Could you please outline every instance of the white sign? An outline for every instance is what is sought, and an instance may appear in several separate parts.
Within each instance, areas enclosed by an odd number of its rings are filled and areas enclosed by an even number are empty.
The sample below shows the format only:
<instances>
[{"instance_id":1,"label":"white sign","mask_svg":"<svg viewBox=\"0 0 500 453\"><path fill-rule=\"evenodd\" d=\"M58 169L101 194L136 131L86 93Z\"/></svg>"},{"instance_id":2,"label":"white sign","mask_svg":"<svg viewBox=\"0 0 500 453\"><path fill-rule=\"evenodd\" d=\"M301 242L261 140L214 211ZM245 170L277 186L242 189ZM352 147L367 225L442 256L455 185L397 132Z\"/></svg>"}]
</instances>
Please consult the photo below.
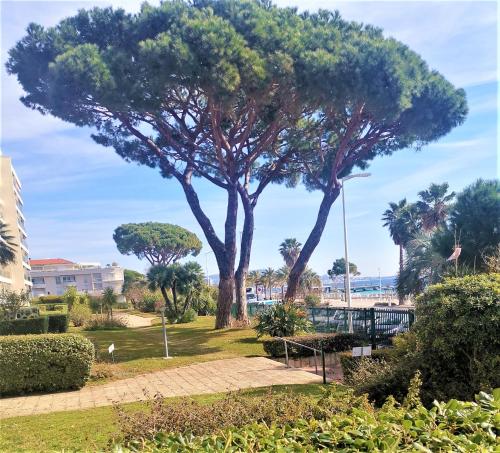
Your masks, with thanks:
<instances>
[{"instance_id":1,"label":"white sign","mask_svg":"<svg viewBox=\"0 0 500 453\"><path fill-rule=\"evenodd\" d=\"M115 348L114 343L112 344L108 347L108 352L109 354L113 353L113 352Z\"/></svg>"},{"instance_id":2,"label":"white sign","mask_svg":"<svg viewBox=\"0 0 500 453\"><path fill-rule=\"evenodd\" d=\"M372 348L371 346L363 346L361 347L354 347L352 351L352 356L355 357L367 356L371 356Z\"/></svg>"}]
</instances>

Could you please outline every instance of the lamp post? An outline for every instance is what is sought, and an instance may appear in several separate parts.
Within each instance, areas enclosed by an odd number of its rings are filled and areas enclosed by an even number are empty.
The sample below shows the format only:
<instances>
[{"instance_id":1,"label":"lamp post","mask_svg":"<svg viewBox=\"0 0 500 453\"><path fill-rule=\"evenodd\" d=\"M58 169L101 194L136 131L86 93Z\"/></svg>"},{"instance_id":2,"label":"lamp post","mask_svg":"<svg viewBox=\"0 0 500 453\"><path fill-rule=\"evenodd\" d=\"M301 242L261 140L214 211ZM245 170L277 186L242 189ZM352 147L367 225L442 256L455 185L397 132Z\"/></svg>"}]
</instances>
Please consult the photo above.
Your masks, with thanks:
<instances>
[{"instance_id":1,"label":"lamp post","mask_svg":"<svg viewBox=\"0 0 500 453\"><path fill-rule=\"evenodd\" d=\"M341 179L342 185L342 199L343 219L344 239L346 275L345 284L345 291L348 309L348 323L349 333L353 332L352 318L351 307L351 296L350 275L350 271L348 251L348 246L347 229L345 209L345 204L344 183L349 180L354 178L361 177L367 177L371 175L370 173L361 173L357 174L351 175L345 177Z\"/></svg>"},{"instance_id":2,"label":"lamp post","mask_svg":"<svg viewBox=\"0 0 500 453\"><path fill-rule=\"evenodd\" d=\"M209 251L205 253L204 252L205 260L205 269L206 275L207 285L210 286L210 278L208 272L208 255L212 253L213 253L213 251Z\"/></svg>"},{"instance_id":3,"label":"lamp post","mask_svg":"<svg viewBox=\"0 0 500 453\"><path fill-rule=\"evenodd\" d=\"M166 307L162 306L160 310L161 314L162 325L163 337L164 346L165 350L165 354L164 359L173 359L171 358L173 357L169 356L168 347L168 342L166 329L165 316L165 311Z\"/></svg>"}]
</instances>

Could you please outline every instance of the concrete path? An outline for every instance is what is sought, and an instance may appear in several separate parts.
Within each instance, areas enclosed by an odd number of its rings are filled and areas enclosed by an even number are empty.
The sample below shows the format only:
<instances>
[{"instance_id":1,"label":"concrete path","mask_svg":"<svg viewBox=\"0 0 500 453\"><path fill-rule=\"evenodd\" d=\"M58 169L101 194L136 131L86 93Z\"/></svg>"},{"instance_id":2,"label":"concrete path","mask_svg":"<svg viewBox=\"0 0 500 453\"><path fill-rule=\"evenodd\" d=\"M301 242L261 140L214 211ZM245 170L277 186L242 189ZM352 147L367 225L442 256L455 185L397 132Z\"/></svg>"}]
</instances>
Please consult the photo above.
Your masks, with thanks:
<instances>
[{"instance_id":1,"label":"concrete path","mask_svg":"<svg viewBox=\"0 0 500 453\"><path fill-rule=\"evenodd\" d=\"M128 313L117 313L113 316L121 319L126 323L127 327L132 328L143 327L147 327L151 326L152 319L155 318L143 317L139 316Z\"/></svg>"},{"instance_id":2,"label":"concrete path","mask_svg":"<svg viewBox=\"0 0 500 453\"><path fill-rule=\"evenodd\" d=\"M281 363L262 357L239 358L211 361L178 368L174 368L117 381L102 385L85 387L77 391L18 397L0 399L0 418L47 413L61 411L78 410L110 405L114 403L125 403L147 399L145 391L151 396L160 392L164 397L183 396L224 392L234 390L275 385L322 383L321 377L299 369L287 368Z\"/></svg>"}]
</instances>

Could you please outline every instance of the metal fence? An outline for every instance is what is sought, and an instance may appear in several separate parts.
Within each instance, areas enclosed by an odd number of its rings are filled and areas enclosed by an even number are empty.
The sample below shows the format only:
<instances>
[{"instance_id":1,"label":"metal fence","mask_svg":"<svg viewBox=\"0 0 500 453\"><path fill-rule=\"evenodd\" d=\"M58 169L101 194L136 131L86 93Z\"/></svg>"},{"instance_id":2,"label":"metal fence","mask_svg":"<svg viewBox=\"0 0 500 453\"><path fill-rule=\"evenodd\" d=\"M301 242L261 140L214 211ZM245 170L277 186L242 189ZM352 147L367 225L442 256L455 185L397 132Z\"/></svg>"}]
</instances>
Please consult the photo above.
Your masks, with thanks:
<instances>
[{"instance_id":1,"label":"metal fence","mask_svg":"<svg viewBox=\"0 0 500 453\"><path fill-rule=\"evenodd\" d=\"M349 313L352 318L353 332L365 335L370 340L373 345L380 343L395 335L409 330L415 319L414 309L359 308L331 307L307 307L305 310L316 331L322 333L345 332L349 332ZM247 308L249 317L253 317L258 313L269 308L265 305L255 304L248 304Z\"/></svg>"}]
</instances>

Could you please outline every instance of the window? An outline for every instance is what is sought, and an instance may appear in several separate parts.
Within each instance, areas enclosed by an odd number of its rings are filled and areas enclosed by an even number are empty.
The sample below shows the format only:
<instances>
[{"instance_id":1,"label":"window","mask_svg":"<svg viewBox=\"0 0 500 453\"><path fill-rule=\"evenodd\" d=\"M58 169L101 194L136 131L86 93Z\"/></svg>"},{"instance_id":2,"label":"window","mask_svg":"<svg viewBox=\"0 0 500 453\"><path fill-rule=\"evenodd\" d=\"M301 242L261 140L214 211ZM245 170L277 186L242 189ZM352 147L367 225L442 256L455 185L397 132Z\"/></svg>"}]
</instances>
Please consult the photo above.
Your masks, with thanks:
<instances>
[{"instance_id":1,"label":"window","mask_svg":"<svg viewBox=\"0 0 500 453\"><path fill-rule=\"evenodd\" d=\"M93 273L92 276L93 281L96 282L102 282L102 274L100 273Z\"/></svg>"},{"instance_id":2,"label":"window","mask_svg":"<svg viewBox=\"0 0 500 453\"><path fill-rule=\"evenodd\" d=\"M76 281L76 279L75 275L63 275L62 278L62 282L65 283L71 283Z\"/></svg>"},{"instance_id":3,"label":"window","mask_svg":"<svg viewBox=\"0 0 500 453\"><path fill-rule=\"evenodd\" d=\"M37 284L44 284L45 282L43 277L32 277L32 283L36 285Z\"/></svg>"},{"instance_id":4,"label":"window","mask_svg":"<svg viewBox=\"0 0 500 453\"><path fill-rule=\"evenodd\" d=\"M56 284L60 285L61 283L61 278L60 276L56 276L55 278Z\"/></svg>"}]
</instances>

